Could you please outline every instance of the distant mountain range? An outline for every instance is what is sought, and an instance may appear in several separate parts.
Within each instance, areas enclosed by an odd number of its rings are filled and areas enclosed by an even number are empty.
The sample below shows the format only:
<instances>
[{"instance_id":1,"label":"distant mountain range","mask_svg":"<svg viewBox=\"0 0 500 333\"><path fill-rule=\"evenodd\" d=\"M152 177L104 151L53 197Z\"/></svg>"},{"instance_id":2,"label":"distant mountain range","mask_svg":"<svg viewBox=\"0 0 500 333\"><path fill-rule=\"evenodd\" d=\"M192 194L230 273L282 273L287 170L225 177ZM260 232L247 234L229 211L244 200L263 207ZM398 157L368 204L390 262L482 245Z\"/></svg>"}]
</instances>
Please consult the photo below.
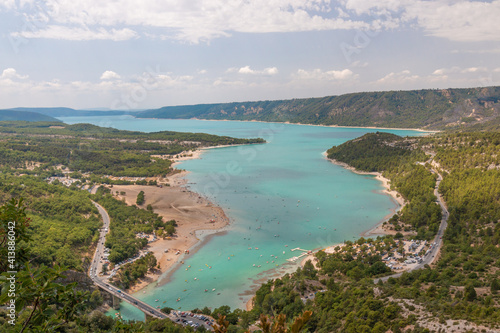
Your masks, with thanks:
<instances>
[{"instance_id":1,"label":"distant mountain range","mask_svg":"<svg viewBox=\"0 0 500 333\"><path fill-rule=\"evenodd\" d=\"M366 92L316 98L267 101L170 106L139 112L134 116L142 118L158 118L181 119L193 118L221 120L249 120L347 126L369 126L399 128L417 128L434 129L455 128L496 129L500 128L500 86L475 88L374 92Z\"/></svg>"},{"instance_id":2,"label":"distant mountain range","mask_svg":"<svg viewBox=\"0 0 500 333\"><path fill-rule=\"evenodd\" d=\"M165 107L143 111L125 111L111 110L107 111L79 110L61 107L49 108L17 108L0 111L2 116L0 120L22 120L35 121L42 115L53 117L130 115L141 118L188 119L192 118L218 120L237 120L277 122L347 126L367 126L397 128L492 130L500 130L500 86L475 88L397 91L352 93L343 95L300 99L189 105ZM21 114L23 112L37 112L38 116ZM57 119L44 118L44 121L53 121Z\"/></svg>"},{"instance_id":3,"label":"distant mountain range","mask_svg":"<svg viewBox=\"0 0 500 333\"><path fill-rule=\"evenodd\" d=\"M38 112L24 111L12 110L6 109L8 110L0 110L0 121L28 121L35 122L39 121L52 122L59 122L61 121L53 117L42 114Z\"/></svg>"},{"instance_id":4,"label":"distant mountain range","mask_svg":"<svg viewBox=\"0 0 500 333\"><path fill-rule=\"evenodd\" d=\"M133 115L137 113L137 111L131 111L109 110L105 111L89 110L78 110L70 108L60 107L39 107L31 108L17 107L19 108L5 109L5 110L29 112L35 112L43 114L49 116L53 117L90 116L102 116L119 115L123 115L127 114L129 115Z\"/></svg>"}]
</instances>

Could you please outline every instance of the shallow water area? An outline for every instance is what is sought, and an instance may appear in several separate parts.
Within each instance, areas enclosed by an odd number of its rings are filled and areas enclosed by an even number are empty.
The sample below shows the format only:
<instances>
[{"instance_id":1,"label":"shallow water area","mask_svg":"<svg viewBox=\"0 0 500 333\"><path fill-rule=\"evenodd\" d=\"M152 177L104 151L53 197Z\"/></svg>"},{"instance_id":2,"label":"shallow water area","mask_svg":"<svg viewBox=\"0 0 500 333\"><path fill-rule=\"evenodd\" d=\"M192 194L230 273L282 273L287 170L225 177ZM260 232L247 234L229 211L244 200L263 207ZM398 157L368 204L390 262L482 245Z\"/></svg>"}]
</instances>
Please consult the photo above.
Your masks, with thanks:
<instances>
[{"instance_id":1,"label":"shallow water area","mask_svg":"<svg viewBox=\"0 0 500 333\"><path fill-rule=\"evenodd\" d=\"M172 274L169 283L159 286L151 285L134 295L152 305L185 310L207 306L212 308L224 305L243 308L251 296L249 292L267 279L297 269L300 259L292 263L289 259L300 256L304 251L319 249L359 237L360 233L372 227L397 208L390 197L378 193L382 188L381 184L371 176L355 174L327 161L321 153L329 148L378 129L329 127L253 122L150 119L138 119L128 116L109 117L65 117L60 119L67 123L85 122L107 127L148 132L166 130L189 132L200 132L246 138L262 137L269 143L209 149L199 159L184 161L176 167L191 171L188 176L188 186L224 209L231 222L224 232L211 237L193 254L185 258L185 263ZM144 319L143 313L122 302L120 313L124 319ZM405 130L377 130L405 136L426 134L421 132Z\"/></svg>"}]
</instances>

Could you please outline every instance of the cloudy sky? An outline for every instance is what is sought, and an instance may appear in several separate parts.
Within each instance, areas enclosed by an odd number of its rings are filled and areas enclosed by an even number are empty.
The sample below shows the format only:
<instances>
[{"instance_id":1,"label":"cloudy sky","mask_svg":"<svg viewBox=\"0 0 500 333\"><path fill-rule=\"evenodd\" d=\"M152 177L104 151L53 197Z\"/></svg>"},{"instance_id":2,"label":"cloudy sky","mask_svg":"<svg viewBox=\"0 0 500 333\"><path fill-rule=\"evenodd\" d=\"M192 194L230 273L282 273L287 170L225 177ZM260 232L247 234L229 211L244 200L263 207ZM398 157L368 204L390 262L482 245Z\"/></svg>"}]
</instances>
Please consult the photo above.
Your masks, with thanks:
<instances>
[{"instance_id":1,"label":"cloudy sky","mask_svg":"<svg viewBox=\"0 0 500 333\"><path fill-rule=\"evenodd\" d=\"M142 109L171 105L326 96L361 91L487 86L500 84L500 0L486 1L456 0L209 0L0 0L0 108L23 106L63 106L79 108Z\"/></svg>"}]
</instances>

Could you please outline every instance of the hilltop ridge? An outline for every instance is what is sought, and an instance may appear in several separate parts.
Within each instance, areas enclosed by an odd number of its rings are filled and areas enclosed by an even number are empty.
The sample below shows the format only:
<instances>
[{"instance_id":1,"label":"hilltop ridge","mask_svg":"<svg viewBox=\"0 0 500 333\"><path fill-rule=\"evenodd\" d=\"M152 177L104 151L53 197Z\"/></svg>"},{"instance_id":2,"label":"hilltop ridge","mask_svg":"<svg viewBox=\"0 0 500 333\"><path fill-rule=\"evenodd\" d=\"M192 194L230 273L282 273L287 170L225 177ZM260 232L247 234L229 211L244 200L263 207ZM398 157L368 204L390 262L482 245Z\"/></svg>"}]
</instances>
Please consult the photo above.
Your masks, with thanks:
<instances>
[{"instance_id":1,"label":"hilltop ridge","mask_svg":"<svg viewBox=\"0 0 500 333\"><path fill-rule=\"evenodd\" d=\"M498 120L500 113L500 86L475 88L397 91L365 92L315 98L282 100L170 106L138 112L135 116L141 118L158 118L181 119L193 118L217 120L249 120L298 123L321 125L356 126L367 126L399 128L448 129L462 129L474 126L475 130L484 128L493 129L500 127Z\"/></svg>"}]
</instances>

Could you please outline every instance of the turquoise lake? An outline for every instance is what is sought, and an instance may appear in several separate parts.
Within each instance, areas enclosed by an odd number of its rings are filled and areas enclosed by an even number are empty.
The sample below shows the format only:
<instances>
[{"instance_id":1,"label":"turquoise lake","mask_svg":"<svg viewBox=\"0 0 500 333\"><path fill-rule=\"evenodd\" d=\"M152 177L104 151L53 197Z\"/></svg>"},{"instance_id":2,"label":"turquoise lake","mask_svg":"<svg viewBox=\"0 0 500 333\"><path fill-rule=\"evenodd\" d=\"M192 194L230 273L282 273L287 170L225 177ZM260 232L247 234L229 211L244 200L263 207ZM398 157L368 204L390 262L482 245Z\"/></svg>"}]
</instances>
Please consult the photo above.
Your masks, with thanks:
<instances>
[{"instance_id":1,"label":"turquoise lake","mask_svg":"<svg viewBox=\"0 0 500 333\"><path fill-rule=\"evenodd\" d=\"M159 305L185 310L207 306L213 308L224 305L243 308L257 286L268 279L295 270L300 262L292 263L286 260L302 253L291 249L315 250L358 237L393 212L398 207L391 198L380 193L382 186L374 177L355 174L327 161L322 154L329 148L378 129L329 127L253 122L151 119L138 119L128 116L59 118L68 124L89 123L106 127L147 132L167 130L186 132L200 132L244 138L261 137L269 142L265 144L208 149L200 159L186 161L177 167L191 171L188 176L190 189L205 196L224 209L231 222L224 232L210 237L199 246L199 250L186 258L182 268L174 272L169 283L160 286L152 285L134 295L154 306ZM144 313L123 302L120 311L124 319L144 320ZM406 130L377 130L404 136L418 136L426 133Z\"/></svg>"}]
</instances>

